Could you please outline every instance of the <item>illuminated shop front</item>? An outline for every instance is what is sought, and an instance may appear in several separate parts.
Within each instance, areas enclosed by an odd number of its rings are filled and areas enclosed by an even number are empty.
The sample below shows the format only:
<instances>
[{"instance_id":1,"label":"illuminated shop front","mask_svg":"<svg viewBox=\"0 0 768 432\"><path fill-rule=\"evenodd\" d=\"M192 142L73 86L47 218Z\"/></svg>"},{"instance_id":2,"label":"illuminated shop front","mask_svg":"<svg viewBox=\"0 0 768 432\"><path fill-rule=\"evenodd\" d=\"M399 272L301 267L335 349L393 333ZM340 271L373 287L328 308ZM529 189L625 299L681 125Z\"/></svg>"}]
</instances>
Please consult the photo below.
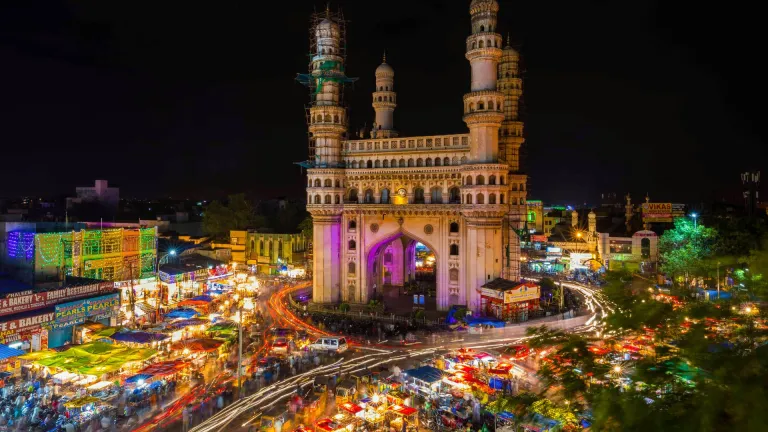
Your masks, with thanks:
<instances>
[{"instance_id":1,"label":"illuminated shop front","mask_svg":"<svg viewBox=\"0 0 768 432\"><path fill-rule=\"evenodd\" d=\"M521 321L527 320L529 312L539 308L540 288L536 283L530 282L514 282L502 279L497 279L481 287L481 309L485 316L494 317L506 321L510 320Z\"/></svg>"}]
</instances>

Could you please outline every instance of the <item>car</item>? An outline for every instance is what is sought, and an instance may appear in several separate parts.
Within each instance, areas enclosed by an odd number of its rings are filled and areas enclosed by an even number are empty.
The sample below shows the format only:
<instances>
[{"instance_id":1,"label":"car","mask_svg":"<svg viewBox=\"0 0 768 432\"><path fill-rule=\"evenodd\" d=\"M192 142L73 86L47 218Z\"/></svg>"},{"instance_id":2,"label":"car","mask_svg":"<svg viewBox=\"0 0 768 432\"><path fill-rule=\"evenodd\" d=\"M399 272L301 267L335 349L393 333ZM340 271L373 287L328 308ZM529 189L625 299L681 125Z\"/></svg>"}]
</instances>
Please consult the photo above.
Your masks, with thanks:
<instances>
[{"instance_id":1,"label":"car","mask_svg":"<svg viewBox=\"0 0 768 432\"><path fill-rule=\"evenodd\" d=\"M290 352L289 340L284 337L277 337L271 344L270 348L270 352L274 354L286 355Z\"/></svg>"},{"instance_id":2,"label":"car","mask_svg":"<svg viewBox=\"0 0 768 432\"><path fill-rule=\"evenodd\" d=\"M271 355L270 357L266 357L259 359L256 365L255 370L257 374L262 374L268 370L274 368L274 366L280 363L280 359Z\"/></svg>"},{"instance_id":3,"label":"car","mask_svg":"<svg viewBox=\"0 0 768 432\"><path fill-rule=\"evenodd\" d=\"M309 346L310 350L317 351L326 351L331 352L342 353L348 349L348 345L346 339L343 337L323 337L315 340Z\"/></svg>"},{"instance_id":4,"label":"car","mask_svg":"<svg viewBox=\"0 0 768 432\"><path fill-rule=\"evenodd\" d=\"M269 339L272 340L279 338L293 339L295 337L295 333L293 330L285 328L273 328L269 330Z\"/></svg>"},{"instance_id":5,"label":"car","mask_svg":"<svg viewBox=\"0 0 768 432\"><path fill-rule=\"evenodd\" d=\"M518 345L513 345L506 348L501 354L501 358L505 360L517 360L522 359L527 357L531 352L530 348L525 345L522 344Z\"/></svg>"}]
</instances>

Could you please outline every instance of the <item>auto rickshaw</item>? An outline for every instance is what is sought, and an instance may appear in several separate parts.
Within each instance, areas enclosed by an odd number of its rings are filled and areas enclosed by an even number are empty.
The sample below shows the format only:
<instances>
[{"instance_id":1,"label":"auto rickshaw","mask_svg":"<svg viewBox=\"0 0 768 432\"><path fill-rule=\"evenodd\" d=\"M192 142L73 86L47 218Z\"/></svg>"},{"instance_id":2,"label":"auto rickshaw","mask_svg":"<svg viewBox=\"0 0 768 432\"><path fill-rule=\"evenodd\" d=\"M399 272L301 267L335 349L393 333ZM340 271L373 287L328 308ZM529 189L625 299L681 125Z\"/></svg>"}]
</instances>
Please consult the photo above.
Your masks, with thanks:
<instances>
[{"instance_id":1,"label":"auto rickshaw","mask_svg":"<svg viewBox=\"0 0 768 432\"><path fill-rule=\"evenodd\" d=\"M302 408L297 413L296 419L297 423L308 424L312 424L320 416L325 412L325 403L326 395L320 396L314 394L310 394L305 396L302 403Z\"/></svg>"},{"instance_id":2,"label":"auto rickshaw","mask_svg":"<svg viewBox=\"0 0 768 432\"><path fill-rule=\"evenodd\" d=\"M282 430L291 430L293 426L293 416L289 409L288 409L283 406L273 406L266 410L259 419L258 426L260 431L269 432L275 432L275 422L279 419L281 419L283 423Z\"/></svg>"},{"instance_id":3,"label":"auto rickshaw","mask_svg":"<svg viewBox=\"0 0 768 432\"><path fill-rule=\"evenodd\" d=\"M355 381L351 379L347 379L337 384L336 389L336 404L340 405L346 402L355 402L357 398L357 385Z\"/></svg>"},{"instance_id":4,"label":"auto rickshaw","mask_svg":"<svg viewBox=\"0 0 768 432\"><path fill-rule=\"evenodd\" d=\"M329 378L326 376L315 376L313 384L313 394L320 396L326 394L328 389L329 382Z\"/></svg>"}]
</instances>

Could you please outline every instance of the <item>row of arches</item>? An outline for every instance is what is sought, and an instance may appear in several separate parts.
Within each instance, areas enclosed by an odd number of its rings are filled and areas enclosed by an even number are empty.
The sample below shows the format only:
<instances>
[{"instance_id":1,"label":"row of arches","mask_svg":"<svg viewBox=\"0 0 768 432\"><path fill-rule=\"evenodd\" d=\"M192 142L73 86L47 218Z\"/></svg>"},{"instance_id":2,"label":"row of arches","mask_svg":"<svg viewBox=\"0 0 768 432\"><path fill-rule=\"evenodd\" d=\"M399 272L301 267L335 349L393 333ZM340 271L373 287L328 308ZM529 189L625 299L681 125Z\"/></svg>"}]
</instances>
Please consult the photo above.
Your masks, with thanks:
<instances>
[{"instance_id":1,"label":"row of arches","mask_svg":"<svg viewBox=\"0 0 768 432\"><path fill-rule=\"evenodd\" d=\"M380 86L379 88L379 92L387 91L391 91L390 90L389 86Z\"/></svg>"},{"instance_id":2,"label":"row of arches","mask_svg":"<svg viewBox=\"0 0 768 432\"><path fill-rule=\"evenodd\" d=\"M274 245L273 241L271 239L267 244L267 248L265 251L265 241L260 239L258 252L259 256L265 256L271 258L273 257ZM277 258L282 259L283 257L283 244L282 240L278 240L277 245ZM255 244L254 240L250 240L250 249L251 253L256 251Z\"/></svg>"},{"instance_id":3,"label":"row of arches","mask_svg":"<svg viewBox=\"0 0 768 432\"><path fill-rule=\"evenodd\" d=\"M336 179L335 182L330 179L326 179L323 181L320 179L309 179L308 187L316 187L314 188L324 187L329 188L334 187L338 188L342 187L341 179Z\"/></svg>"},{"instance_id":4,"label":"row of arches","mask_svg":"<svg viewBox=\"0 0 768 432\"><path fill-rule=\"evenodd\" d=\"M341 195L336 195L327 194L323 197L319 194L314 195L314 197L310 194L307 202L313 204L317 205L324 204L341 204Z\"/></svg>"},{"instance_id":5,"label":"row of arches","mask_svg":"<svg viewBox=\"0 0 768 432\"><path fill-rule=\"evenodd\" d=\"M350 203L377 204L375 203L386 204L390 204L392 199L391 192L387 187L380 190L377 197L374 190L369 188L362 193L362 202L360 194L357 189L350 189L347 194L345 202ZM436 186L429 190L429 204L461 204L461 198L460 189L457 187L453 187L448 190L448 195L444 196L442 187ZM423 204L427 203L425 192L423 188L417 187L413 189L412 204Z\"/></svg>"},{"instance_id":6,"label":"row of arches","mask_svg":"<svg viewBox=\"0 0 768 432\"><path fill-rule=\"evenodd\" d=\"M474 185L485 185L485 177L482 175L477 175L474 181ZM488 178L488 185L497 185L497 177L494 175L490 175ZM467 186L473 186L473 176L466 176L464 184ZM505 185L505 176L499 176L498 180L500 185Z\"/></svg>"},{"instance_id":7,"label":"row of arches","mask_svg":"<svg viewBox=\"0 0 768 432\"><path fill-rule=\"evenodd\" d=\"M465 204L486 204L485 197L486 196L482 193L473 194L469 193L465 197ZM488 196L488 200L487 204L505 204L505 195L502 193L499 194L498 199L495 193L490 193Z\"/></svg>"},{"instance_id":8,"label":"row of arches","mask_svg":"<svg viewBox=\"0 0 768 432\"><path fill-rule=\"evenodd\" d=\"M393 97L391 96L388 97L388 101L386 96L382 97L383 96L378 96L377 100L379 101L377 102L393 102Z\"/></svg>"},{"instance_id":9,"label":"row of arches","mask_svg":"<svg viewBox=\"0 0 768 432\"><path fill-rule=\"evenodd\" d=\"M463 164L467 162L466 156L459 158L455 156L451 158L447 157L441 158L419 158L415 159L411 158L407 159L402 158L398 160L394 159L388 160L365 160L347 162L348 166L353 169L362 168L392 168L417 167L448 166L452 165Z\"/></svg>"},{"instance_id":10,"label":"row of arches","mask_svg":"<svg viewBox=\"0 0 768 432\"><path fill-rule=\"evenodd\" d=\"M499 43L498 39L490 40L492 39L482 40L482 39L478 41L473 41L471 47L472 49L483 48L499 48L500 43Z\"/></svg>"},{"instance_id":11,"label":"row of arches","mask_svg":"<svg viewBox=\"0 0 768 432\"><path fill-rule=\"evenodd\" d=\"M479 101L476 106L474 102L470 102L465 108L465 112L486 111L496 111L500 112L503 108L503 102L496 103L492 100L485 101Z\"/></svg>"},{"instance_id":12,"label":"row of arches","mask_svg":"<svg viewBox=\"0 0 768 432\"><path fill-rule=\"evenodd\" d=\"M341 124L340 120L340 116L337 114L332 116L329 114L316 114L311 116L311 123L315 124L316 123L326 123Z\"/></svg>"}]
</instances>

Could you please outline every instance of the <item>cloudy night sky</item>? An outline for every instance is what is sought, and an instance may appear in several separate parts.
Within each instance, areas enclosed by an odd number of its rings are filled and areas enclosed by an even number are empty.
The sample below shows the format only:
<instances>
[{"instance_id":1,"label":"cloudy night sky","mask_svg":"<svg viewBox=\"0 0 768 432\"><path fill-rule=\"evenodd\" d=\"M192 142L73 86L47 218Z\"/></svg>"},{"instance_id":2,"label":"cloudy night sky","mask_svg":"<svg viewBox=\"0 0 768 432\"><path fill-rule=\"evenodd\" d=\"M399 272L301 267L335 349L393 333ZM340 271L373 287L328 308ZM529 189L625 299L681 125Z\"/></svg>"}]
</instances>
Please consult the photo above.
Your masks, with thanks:
<instances>
[{"instance_id":1,"label":"cloudy night sky","mask_svg":"<svg viewBox=\"0 0 768 432\"><path fill-rule=\"evenodd\" d=\"M156 2L45 2L16 2L0 6L0 58L2 82L0 137L3 159L0 196L68 194L100 177L120 187L123 196L211 198L243 191L256 197L303 196L304 176L294 162L307 159L307 133L303 108L309 92L293 79L307 70L308 20L313 8L324 9L324 2L298 1ZM686 202L739 199L741 170L766 169L765 97L768 89L763 74L762 15L754 8L689 2L633 1L501 1L499 32L511 34L513 45L521 51L525 71L523 112L526 128L524 169L530 176L530 198L562 203L598 202L599 192L631 193L638 198L648 192L654 201ZM347 74L360 78L348 95L353 128L372 123L373 74L384 50L396 73L395 84L399 96L394 125L402 136L466 132L462 117L462 95L469 91L470 64L464 58L464 41L470 31L468 1L419 0L378 2L358 1L331 2L342 7L349 22Z\"/></svg>"}]
</instances>

